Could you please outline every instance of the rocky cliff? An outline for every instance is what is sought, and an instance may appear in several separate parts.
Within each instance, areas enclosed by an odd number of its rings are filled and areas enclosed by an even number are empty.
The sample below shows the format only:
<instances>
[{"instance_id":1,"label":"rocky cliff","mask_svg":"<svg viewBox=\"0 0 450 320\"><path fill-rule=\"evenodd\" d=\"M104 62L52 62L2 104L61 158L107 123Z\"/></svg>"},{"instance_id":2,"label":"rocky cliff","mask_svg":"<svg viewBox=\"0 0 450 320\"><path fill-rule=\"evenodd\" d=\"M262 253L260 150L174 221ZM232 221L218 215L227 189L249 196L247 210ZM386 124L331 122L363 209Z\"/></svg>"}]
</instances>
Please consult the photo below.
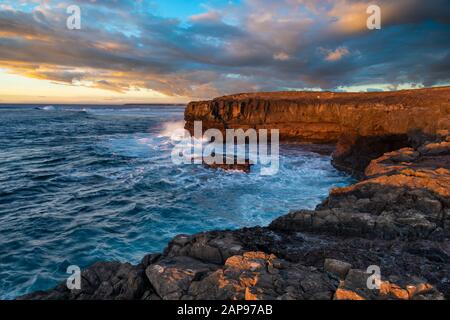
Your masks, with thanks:
<instances>
[{"instance_id":1,"label":"rocky cliff","mask_svg":"<svg viewBox=\"0 0 450 320\"><path fill-rule=\"evenodd\" d=\"M413 130L419 130L425 133L433 133L440 129L447 129L450 122L450 87L437 88L391 92L371 93L296 92L253 93L232 95L218 98L208 101L192 102L187 106L185 114L186 128L193 131L193 121L203 121L203 129L214 128L220 129L233 128L263 128L280 130L280 139L304 142L313 142L322 143L337 142L341 134L349 134L361 136L382 136L403 135Z\"/></svg>"},{"instance_id":2,"label":"rocky cliff","mask_svg":"<svg viewBox=\"0 0 450 320\"><path fill-rule=\"evenodd\" d=\"M334 158L361 175L361 180L353 185L332 190L327 199L314 210L300 210L279 218L268 226L230 231L215 231L191 235L180 235L174 238L163 253L149 254L137 265L110 262L98 263L82 271L82 290L68 290L64 283L49 291L32 293L20 299L236 299L240 300L271 299L349 299L353 300L374 299L418 300L450 298L450 148L450 130L441 130L447 126L449 93L448 88L415 91L411 94L416 98L408 97L408 92L386 94L386 101L380 101L381 94L368 95L374 97L373 112L362 102L363 96L355 95L357 102L351 102L351 94L334 98L329 94L331 113L325 107L312 104L299 108L311 111L308 119L332 119L331 114L341 117L343 108L349 117L370 121L370 130L357 121L342 120L359 133L370 132L371 136L344 134L335 152ZM217 123L217 119L227 119L226 125L238 126L239 113L245 119L256 119L257 114L246 106L227 107L206 102L191 104L186 113L189 121L199 119ZM376 289L366 286L370 277L367 268L374 265L380 268L381 278ZM266 109L263 123L273 125L273 108L290 108L274 100ZM339 130L323 131L314 136L325 142L324 134L341 134L343 126L339 126ZM422 129L408 134L405 148L398 136L414 129ZM384 116L386 123L370 118L368 114ZM420 96L425 106L409 105ZM297 99L291 116L300 115ZM251 95L239 95L244 101L251 101ZM295 137L311 137L315 133L300 134ZM360 119L353 108L363 110ZM406 114L409 109L418 119ZM340 100L346 108L338 105L335 99ZM251 120L242 120L244 128ZM430 96L434 91L439 98ZM400 146L398 150L385 150ZM214 112L207 111L213 105ZM241 110L233 115L233 110Z\"/></svg>"}]
</instances>

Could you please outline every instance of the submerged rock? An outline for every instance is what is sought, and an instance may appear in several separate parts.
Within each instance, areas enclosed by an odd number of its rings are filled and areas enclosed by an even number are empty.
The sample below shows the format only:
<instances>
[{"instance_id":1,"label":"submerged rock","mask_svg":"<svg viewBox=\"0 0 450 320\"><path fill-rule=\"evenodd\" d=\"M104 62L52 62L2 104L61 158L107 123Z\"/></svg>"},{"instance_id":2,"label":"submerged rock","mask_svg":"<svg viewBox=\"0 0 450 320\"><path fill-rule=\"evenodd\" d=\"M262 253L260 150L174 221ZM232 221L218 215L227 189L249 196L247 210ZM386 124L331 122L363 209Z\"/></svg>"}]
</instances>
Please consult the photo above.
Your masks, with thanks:
<instances>
[{"instance_id":1,"label":"submerged rock","mask_svg":"<svg viewBox=\"0 0 450 320\"><path fill-rule=\"evenodd\" d=\"M250 173L252 164L251 163L249 159L241 159L237 157L232 158L224 156L223 161L220 163L208 163L204 161L203 160L203 165L208 168L215 169L221 169L227 171L240 171L246 173Z\"/></svg>"}]
</instances>

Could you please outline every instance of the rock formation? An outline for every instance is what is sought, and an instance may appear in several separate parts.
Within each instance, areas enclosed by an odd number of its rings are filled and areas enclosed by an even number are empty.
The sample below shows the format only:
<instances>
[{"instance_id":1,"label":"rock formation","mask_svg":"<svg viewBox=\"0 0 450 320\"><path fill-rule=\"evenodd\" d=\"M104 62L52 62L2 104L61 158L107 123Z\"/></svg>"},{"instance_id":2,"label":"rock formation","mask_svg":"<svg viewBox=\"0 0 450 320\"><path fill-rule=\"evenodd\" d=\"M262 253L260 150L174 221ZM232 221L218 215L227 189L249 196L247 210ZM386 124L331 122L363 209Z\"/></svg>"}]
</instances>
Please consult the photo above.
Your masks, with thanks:
<instances>
[{"instance_id":1,"label":"rock formation","mask_svg":"<svg viewBox=\"0 0 450 320\"><path fill-rule=\"evenodd\" d=\"M245 173L250 173L252 165L250 159L240 158L236 157L231 157L223 156L223 158L222 163L207 163L207 162L203 160L203 165L207 168L216 169L220 169L226 171L239 171Z\"/></svg>"},{"instance_id":2,"label":"rock formation","mask_svg":"<svg viewBox=\"0 0 450 320\"><path fill-rule=\"evenodd\" d=\"M193 131L194 121L202 121L203 131L210 128L225 129L229 128L280 129L280 140L291 140L305 142L328 143L336 143L343 134L347 134L365 137L399 136L404 135L413 130L419 130L425 133L433 133L440 129L447 129L450 122L450 87L390 92L366 93L301 92L284 92L239 94L222 97L208 101L190 102L185 110L186 129Z\"/></svg>"},{"instance_id":3,"label":"rock formation","mask_svg":"<svg viewBox=\"0 0 450 320\"><path fill-rule=\"evenodd\" d=\"M450 140L448 115L450 91L447 87L397 93L371 94L364 99L358 94L338 94L324 93L315 98L308 94L299 93L285 94L285 100L278 102L272 94L261 94L262 99L255 99L255 95L240 95L207 102L190 104L186 112L188 120L198 119L210 121L211 125L223 120L223 126L237 126L240 120L244 127L254 125L259 121L267 126L278 125L289 118L309 121L285 127L285 137L297 137L323 141L335 140L347 127L353 131L344 135L334 154L334 163L359 175L362 179L351 186L333 189L326 200L313 211L301 210L276 219L267 227L258 227L229 231L214 231L191 235L180 235L174 238L162 254L147 255L138 266L118 263L97 263L83 271L81 290L68 290L64 283L49 291L32 293L19 299L236 299L240 300L269 299L335 299L339 300L388 299L401 300L450 299ZM367 287L372 274L368 273L368 266L378 266L382 274L375 289ZM281 117L282 110L292 113ZM368 135L354 135L354 131Z\"/></svg>"}]
</instances>

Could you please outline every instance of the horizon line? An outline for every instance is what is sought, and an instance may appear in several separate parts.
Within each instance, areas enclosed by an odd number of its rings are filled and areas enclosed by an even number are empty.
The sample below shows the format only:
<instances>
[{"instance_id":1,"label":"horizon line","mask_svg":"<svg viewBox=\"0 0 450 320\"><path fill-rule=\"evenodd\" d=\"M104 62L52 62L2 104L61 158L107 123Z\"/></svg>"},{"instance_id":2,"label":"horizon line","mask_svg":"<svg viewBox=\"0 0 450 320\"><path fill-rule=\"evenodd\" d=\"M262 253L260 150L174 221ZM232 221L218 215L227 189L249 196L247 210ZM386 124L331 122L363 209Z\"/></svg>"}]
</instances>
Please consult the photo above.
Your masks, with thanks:
<instances>
[{"instance_id":1,"label":"horizon line","mask_svg":"<svg viewBox=\"0 0 450 320\"><path fill-rule=\"evenodd\" d=\"M201 99L202 98L192 99L187 102L141 102L110 103L104 102L105 103L84 102L80 103L56 102L40 102L36 103L24 102L7 102L0 101L0 105L72 105L96 105L101 106L105 105L124 106L142 106L146 105L151 106L180 106L189 104L190 102L207 101L219 98L239 95L252 94L283 93L291 92L310 93L329 93L344 94L348 93L369 94L397 92L419 90L449 88L450 84L439 84L441 85L413 88L403 88L395 90L353 91L327 90L287 90L265 91L243 92L239 92L217 96L216 97Z\"/></svg>"}]
</instances>

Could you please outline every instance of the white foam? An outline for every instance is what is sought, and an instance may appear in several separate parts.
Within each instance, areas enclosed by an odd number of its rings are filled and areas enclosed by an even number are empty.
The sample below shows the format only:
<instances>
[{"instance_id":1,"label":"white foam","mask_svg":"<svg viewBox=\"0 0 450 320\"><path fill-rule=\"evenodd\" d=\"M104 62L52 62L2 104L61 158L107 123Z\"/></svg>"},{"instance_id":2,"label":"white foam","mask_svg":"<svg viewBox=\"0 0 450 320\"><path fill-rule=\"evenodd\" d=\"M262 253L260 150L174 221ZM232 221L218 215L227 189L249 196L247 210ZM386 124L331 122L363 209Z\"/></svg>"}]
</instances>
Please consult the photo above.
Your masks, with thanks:
<instances>
[{"instance_id":1,"label":"white foam","mask_svg":"<svg viewBox=\"0 0 450 320\"><path fill-rule=\"evenodd\" d=\"M159 135L159 137L172 137L173 134L178 131L179 132L183 130L185 126L185 121L172 121L174 122L169 122L165 123L162 130Z\"/></svg>"}]
</instances>

